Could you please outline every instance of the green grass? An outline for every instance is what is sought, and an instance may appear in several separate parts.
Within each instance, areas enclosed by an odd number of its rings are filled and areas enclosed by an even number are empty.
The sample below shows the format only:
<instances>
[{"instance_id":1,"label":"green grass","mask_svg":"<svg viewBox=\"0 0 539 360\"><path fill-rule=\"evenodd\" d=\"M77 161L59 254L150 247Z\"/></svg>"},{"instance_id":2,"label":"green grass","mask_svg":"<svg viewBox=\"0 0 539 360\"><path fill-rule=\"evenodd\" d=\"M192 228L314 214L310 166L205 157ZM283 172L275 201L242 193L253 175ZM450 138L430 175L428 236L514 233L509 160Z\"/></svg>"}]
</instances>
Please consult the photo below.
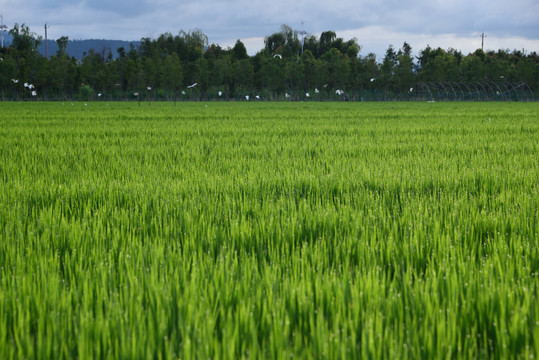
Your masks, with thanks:
<instances>
[{"instance_id":1,"label":"green grass","mask_svg":"<svg viewBox=\"0 0 539 360\"><path fill-rule=\"evenodd\" d=\"M106 103L0 103L0 358L80 358L374 358L537 358L539 351L539 312L538 289L539 261L539 103L208 103L148 104Z\"/></svg>"}]
</instances>

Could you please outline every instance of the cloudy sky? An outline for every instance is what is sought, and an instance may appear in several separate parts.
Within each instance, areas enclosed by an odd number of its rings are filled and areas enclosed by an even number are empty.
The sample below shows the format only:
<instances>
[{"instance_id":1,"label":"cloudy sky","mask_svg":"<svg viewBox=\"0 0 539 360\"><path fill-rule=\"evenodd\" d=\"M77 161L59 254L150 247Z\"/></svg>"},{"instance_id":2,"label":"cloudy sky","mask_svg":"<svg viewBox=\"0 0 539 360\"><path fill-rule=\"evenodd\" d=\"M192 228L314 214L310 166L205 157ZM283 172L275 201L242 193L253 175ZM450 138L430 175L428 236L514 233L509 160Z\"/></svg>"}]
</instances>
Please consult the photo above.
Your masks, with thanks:
<instances>
[{"instance_id":1,"label":"cloudy sky","mask_svg":"<svg viewBox=\"0 0 539 360\"><path fill-rule=\"evenodd\" d=\"M96 39L139 40L143 37L156 37L165 32L176 34L181 30L201 29L208 37L210 43L218 44L225 48L234 44L237 39L242 40L251 56L263 48L264 37L279 31L281 25L286 24L297 30L303 29L309 33L317 36L323 31L332 30L346 40L355 37L362 46L361 55L375 53L380 61L390 43L398 50L406 40L416 52L428 46L459 49L465 54L481 47L481 33L486 33L485 49L515 49L539 52L539 0L384 0L380 1L350 0L325 1L319 0L232 0L228 1L208 0L0 0L0 11L3 15L4 24L11 28L14 23L29 25L31 31L44 35L44 23L49 23L48 37L52 40L64 35L72 39Z\"/></svg>"}]
</instances>

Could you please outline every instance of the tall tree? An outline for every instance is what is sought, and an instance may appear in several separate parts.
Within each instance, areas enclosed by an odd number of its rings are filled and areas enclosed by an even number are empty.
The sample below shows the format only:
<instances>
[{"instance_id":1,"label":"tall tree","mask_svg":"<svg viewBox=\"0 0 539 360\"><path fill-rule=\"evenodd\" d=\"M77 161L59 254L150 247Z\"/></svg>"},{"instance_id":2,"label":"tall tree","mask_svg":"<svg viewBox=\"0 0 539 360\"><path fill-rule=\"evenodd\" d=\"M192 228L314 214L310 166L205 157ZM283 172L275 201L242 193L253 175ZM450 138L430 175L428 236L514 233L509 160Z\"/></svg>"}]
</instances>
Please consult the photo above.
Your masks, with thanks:
<instances>
[{"instance_id":1,"label":"tall tree","mask_svg":"<svg viewBox=\"0 0 539 360\"><path fill-rule=\"evenodd\" d=\"M341 89L344 88L350 75L349 61L348 57L344 55L336 48L332 48L325 53L322 58L327 64L328 74L328 84L330 88L337 88Z\"/></svg>"},{"instance_id":2,"label":"tall tree","mask_svg":"<svg viewBox=\"0 0 539 360\"><path fill-rule=\"evenodd\" d=\"M235 44L232 50L232 55L235 60L241 60L248 59L249 56L248 56L246 48L244 44L238 39Z\"/></svg>"},{"instance_id":3,"label":"tall tree","mask_svg":"<svg viewBox=\"0 0 539 360\"><path fill-rule=\"evenodd\" d=\"M333 31L326 31L321 33L319 43L319 47L318 54L319 58L321 56L331 49L336 38L336 33Z\"/></svg>"},{"instance_id":4,"label":"tall tree","mask_svg":"<svg viewBox=\"0 0 539 360\"><path fill-rule=\"evenodd\" d=\"M67 48L69 40L70 39L66 36L59 37L56 41L58 47L57 56L60 57L67 55Z\"/></svg>"},{"instance_id":5,"label":"tall tree","mask_svg":"<svg viewBox=\"0 0 539 360\"><path fill-rule=\"evenodd\" d=\"M411 55L412 49L410 45L405 41L403 45L399 51L397 55L397 65L395 70L396 84L397 87L400 92L404 92L409 91L409 89L413 87L415 81L414 68L414 63Z\"/></svg>"},{"instance_id":6,"label":"tall tree","mask_svg":"<svg viewBox=\"0 0 539 360\"><path fill-rule=\"evenodd\" d=\"M397 91L397 82L394 76L396 69L398 61L398 55L391 44L387 49L382 63L380 68L381 72L381 76L378 80L382 85L385 89L393 92Z\"/></svg>"},{"instance_id":7,"label":"tall tree","mask_svg":"<svg viewBox=\"0 0 539 360\"><path fill-rule=\"evenodd\" d=\"M16 22L13 27L9 32L12 37L12 45L16 50L22 54L29 55L33 51L37 50L43 38L30 31L29 27L24 24L19 26Z\"/></svg>"},{"instance_id":8,"label":"tall tree","mask_svg":"<svg viewBox=\"0 0 539 360\"><path fill-rule=\"evenodd\" d=\"M167 55L164 60L160 70L160 76L161 78L160 83L163 88L168 92L175 92L179 90L183 85L183 71L181 62L177 53L172 53Z\"/></svg>"}]
</instances>

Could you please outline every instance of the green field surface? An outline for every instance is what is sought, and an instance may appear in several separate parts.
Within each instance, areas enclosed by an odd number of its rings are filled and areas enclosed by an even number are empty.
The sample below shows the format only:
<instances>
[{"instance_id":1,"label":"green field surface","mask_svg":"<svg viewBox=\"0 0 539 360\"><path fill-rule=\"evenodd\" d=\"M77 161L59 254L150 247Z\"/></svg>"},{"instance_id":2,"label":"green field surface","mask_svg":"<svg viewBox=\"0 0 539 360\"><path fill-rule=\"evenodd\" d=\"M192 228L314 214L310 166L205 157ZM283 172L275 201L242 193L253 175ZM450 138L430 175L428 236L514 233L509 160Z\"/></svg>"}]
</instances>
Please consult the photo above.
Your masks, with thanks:
<instances>
[{"instance_id":1,"label":"green field surface","mask_svg":"<svg viewBox=\"0 0 539 360\"><path fill-rule=\"evenodd\" d=\"M202 103L24 103L0 103L0 359L126 359L353 358L380 359L505 358L538 359L539 349L539 103Z\"/></svg>"}]
</instances>

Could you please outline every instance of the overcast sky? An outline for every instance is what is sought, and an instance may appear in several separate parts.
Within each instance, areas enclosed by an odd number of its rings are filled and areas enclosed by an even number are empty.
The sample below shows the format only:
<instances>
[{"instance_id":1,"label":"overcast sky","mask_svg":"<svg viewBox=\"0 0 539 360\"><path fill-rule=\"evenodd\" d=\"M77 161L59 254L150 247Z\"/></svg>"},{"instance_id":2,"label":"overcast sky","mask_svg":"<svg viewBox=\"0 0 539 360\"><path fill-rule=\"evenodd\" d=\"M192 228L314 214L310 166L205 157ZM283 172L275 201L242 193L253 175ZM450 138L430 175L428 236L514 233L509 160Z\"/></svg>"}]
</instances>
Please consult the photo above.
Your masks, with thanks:
<instances>
[{"instance_id":1,"label":"overcast sky","mask_svg":"<svg viewBox=\"0 0 539 360\"><path fill-rule=\"evenodd\" d=\"M375 53L380 61L390 43L398 50L406 40L411 46L415 54L426 46L458 49L466 54L481 47L481 33L486 33L485 50L514 49L539 52L539 0L387 0L383 1L343 0L334 1L324 0L232 0L228 1L208 0L0 0L0 11L3 15L5 24L11 29L14 23L28 25L32 31L43 36L45 22L49 23L48 38L55 39L65 35L72 39L94 39L139 40L143 37L155 38L166 31L176 35L180 30L200 29L207 35L210 43L218 44L224 48L232 46L238 38L245 44L251 56L264 47L264 37L279 31L281 25L286 24L297 30L303 29L309 33L318 36L322 31L331 30L346 40L355 37L362 46L361 55Z\"/></svg>"}]
</instances>

